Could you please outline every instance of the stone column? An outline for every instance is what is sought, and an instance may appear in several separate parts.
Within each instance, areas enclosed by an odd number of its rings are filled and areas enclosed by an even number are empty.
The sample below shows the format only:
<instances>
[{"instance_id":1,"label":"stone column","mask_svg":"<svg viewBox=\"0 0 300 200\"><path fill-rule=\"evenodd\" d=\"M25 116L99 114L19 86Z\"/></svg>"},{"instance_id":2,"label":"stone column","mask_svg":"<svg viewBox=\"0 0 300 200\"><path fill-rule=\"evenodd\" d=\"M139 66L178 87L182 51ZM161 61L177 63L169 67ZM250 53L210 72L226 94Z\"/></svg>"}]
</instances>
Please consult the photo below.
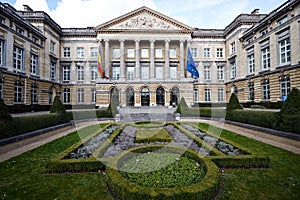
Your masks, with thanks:
<instances>
[{"instance_id":1,"label":"stone column","mask_svg":"<svg viewBox=\"0 0 300 200\"><path fill-rule=\"evenodd\" d=\"M170 68L169 63L170 65L169 60L169 44L170 40L165 40L165 79L169 79L170 77Z\"/></svg>"},{"instance_id":2,"label":"stone column","mask_svg":"<svg viewBox=\"0 0 300 200\"><path fill-rule=\"evenodd\" d=\"M135 40L135 52L136 56L135 67L135 77L139 79L140 77L140 56L139 51L140 53L139 44L139 40Z\"/></svg>"},{"instance_id":3,"label":"stone column","mask_svg":"<svg viewBox=\"0 0 300 200\"><path fill-rule=\"evenodd\" d=\"M154 48L154 44L155 40L150 40L150 79L153 79L155 76L154 71L155 73L155 64L154 60L155 62Z\"/></svg>"},{"instance_id":4,"label":"stone column","mask_svg":"<svg viewBox=\"0 0 300 200\"><path fill-rule=\"evenodd\" d=\"M180 79L184 79L185 78L184 75L184 69L185 65L184 63L185 59L184 54L184 40L180 40Z\"/></svg>"},{"instance_id":5,"label":"stone column","mask_svg":"<svg viewBox=\"0 0 300 200\"><path fill-rule=\"evenodd\" d=\"M105 42L105 74L108 78L109 76L110 63L109 52L109 40L108 39L104 40Z\"/></svg>"},{"instance_id":6,"label":"stone column","mask_svg":"<svg viewBox=\"0 0 300 200\"><path fill-rule=\"evenodd\" d=\"M125 57L124 52L124 40L119 40L120 42L120 80L123 80L124 82L125 68L125 62L124 55Z\"/></svg>"}]
</instances>

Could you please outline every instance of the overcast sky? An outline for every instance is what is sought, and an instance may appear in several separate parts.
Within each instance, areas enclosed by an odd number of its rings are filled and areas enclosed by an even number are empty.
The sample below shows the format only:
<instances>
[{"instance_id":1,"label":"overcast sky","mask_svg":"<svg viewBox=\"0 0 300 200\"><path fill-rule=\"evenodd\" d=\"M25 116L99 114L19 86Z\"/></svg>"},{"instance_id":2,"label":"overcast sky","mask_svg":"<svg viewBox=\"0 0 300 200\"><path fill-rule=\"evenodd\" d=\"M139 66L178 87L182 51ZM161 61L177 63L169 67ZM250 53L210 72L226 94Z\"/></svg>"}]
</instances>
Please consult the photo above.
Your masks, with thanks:
<instances>
[{"instance_id":1,"label":"overcast sky","mask_svg":"<svg viewBox=\"0 0 300 200\"><path fill-rule=\"evenodd\" d=\"M192 27L203 28L218 28L223 29L233 21L235 17L242 13L249 13L258 7L261 13L268 13L287 1L284 0L2 0L0 1L9 3L19 10L22 10L24 4L29 5L33 10L46 12L63 28L96 26L136 9L142 6L146 6Z\"/></svg>"}]
</instances>

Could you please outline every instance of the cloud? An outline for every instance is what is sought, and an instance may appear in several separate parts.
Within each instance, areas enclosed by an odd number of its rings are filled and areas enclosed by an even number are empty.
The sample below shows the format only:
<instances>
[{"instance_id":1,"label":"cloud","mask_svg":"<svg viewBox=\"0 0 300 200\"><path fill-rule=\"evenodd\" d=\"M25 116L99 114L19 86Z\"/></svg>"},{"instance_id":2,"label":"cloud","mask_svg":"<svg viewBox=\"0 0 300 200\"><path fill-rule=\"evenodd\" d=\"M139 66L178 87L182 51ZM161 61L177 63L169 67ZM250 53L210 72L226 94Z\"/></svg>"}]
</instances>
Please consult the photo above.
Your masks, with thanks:
<instances>
[{"instance_id":1,"label":"cloud","mask_svg":"<svg viewBox=\"0 0 300 200\"><path fill-rule=\"evenodd\" d=\"M14 5L14 7L18 10L23 10L23 5L27 5L33 9L34 10L39 11L43 11L49 14L50 13L50 9L48 7L46 0L17 0Z\"/></svg>"}]
</instances>

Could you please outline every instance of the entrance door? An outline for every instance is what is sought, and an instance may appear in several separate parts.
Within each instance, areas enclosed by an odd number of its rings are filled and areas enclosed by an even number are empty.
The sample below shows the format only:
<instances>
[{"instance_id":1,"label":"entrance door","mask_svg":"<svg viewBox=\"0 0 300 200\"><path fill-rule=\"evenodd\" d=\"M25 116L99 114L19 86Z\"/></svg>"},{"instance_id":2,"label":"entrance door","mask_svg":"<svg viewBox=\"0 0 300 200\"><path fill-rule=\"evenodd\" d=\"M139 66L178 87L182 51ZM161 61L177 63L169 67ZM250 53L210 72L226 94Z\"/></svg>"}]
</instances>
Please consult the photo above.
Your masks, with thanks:
<instances>
[{"instance_id":1,"label":"entrance door","mask_svg":"<svg viewBox=\"0 0 300 200\"><path fill-rule=\"evenodd\" d=\"M141 106L150 106L150 92L148 88L143 88L141 92Z\"/></svg>"},{"instance_id":2,"label":"entrance door","mask_svg":"<svg viewBox=\"0 0 300 200\"><path fill-rule=\"evenodd\" d=\"M176 87L175 87L171 89L170 100L170 105L172 106L176 106L178 105L179 97L179 89Z\"/></svg>"},{"instance_id":3,"label":"entrance door","mask_svg":"<svg viewBox=\"0 0 300 200\"><path fill-rule=\"evenodd\" d=\"M156 94L156 105L160 105L164 106L165 102L165 92L164 88L160 87L158 89L157 87Z\"/></svg>"},{"instance_id":4,"label":"entrance door","mask_svg":"<svg viewBox=\"0 0 300 200\"><path fill-rule=\"evenodd\" d=\"M133 88L127 88L126 91L126 106L134 106L135 101L134 92Z\"/></svg>"}]
</instances>

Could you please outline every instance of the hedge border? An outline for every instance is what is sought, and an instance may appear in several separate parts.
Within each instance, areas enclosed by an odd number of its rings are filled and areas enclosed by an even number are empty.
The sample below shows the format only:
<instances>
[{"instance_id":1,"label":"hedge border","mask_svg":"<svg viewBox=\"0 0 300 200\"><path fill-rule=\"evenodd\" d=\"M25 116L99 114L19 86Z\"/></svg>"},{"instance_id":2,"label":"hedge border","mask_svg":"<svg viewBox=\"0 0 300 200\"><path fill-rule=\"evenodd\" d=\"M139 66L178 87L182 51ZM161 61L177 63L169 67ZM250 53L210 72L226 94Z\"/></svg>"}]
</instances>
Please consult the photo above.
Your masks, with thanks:
<instances>
[{"instance_id":1,"label":"hedge border","mask_svg":"<svg viewBox=\"0 0 300 200\"><path fill-rule=\"evenodd\" d=\"M46 166L46 172L49 173L64 173L69 172L67 173L84 172L88 172L92 171L105 170L106 165L105 164L105 160L102 160L95 157L95 153L90 156L89 158L79 159L65 159L65 157L78 148L85 142L86 142L96 135L103 131L107 128L111 126L115 125L115 123L109 123L109 124L105 126L98 129L88 136L82 140L74 144L70 147L60 153L48 162Z\"/></svg>"},{"instance_id":2,"label":"hedge border","mask_svg":"<svg viewBox=\"0 0 300 200\"><path fill-rule=\"evenodd\" d=\"M114 195L121 199L162 199L166 200L181 199L213 199L216 195L219 189L220 181L220 174L219 169L211 160L201 157L193 151L184 149L184 148L176 146L170 146L166 147L163 145L151 145L146 147L138 147L132 148L128 151L123 152L115 157L114 158L111 163L112 167L108 167L106 171L106 181L109 188ZM207 172L203 180L197 183L194 183L188 186L171 188L158 188L146 187L135 184L131 182L126 179L118 172L117 168L122 160L128 155L133 152L147 152L151 150L156 150L158 148L162 148L165 150L169 149L173 149L180 152L184 151L184 155L185 155L193 159L197 159L201 160L206 164Z\"/></svg>"}]
</instances>

